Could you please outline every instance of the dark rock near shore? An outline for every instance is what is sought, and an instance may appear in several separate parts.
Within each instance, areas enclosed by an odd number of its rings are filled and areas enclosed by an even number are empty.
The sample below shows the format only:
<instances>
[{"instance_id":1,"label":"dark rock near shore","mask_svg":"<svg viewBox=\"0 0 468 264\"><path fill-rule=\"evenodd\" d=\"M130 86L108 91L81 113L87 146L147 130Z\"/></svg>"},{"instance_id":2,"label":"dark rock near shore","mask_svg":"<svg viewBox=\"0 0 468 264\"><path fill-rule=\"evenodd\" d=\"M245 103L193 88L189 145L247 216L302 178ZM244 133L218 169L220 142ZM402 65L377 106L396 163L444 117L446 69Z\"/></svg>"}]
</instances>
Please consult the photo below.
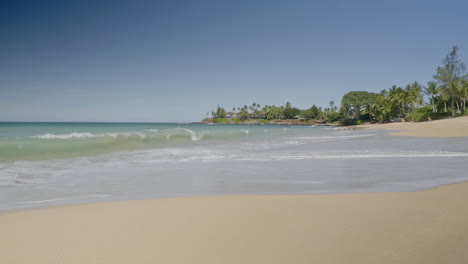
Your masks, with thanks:
<instances>
[{"instance_id":1,"label":"dark rock near shore","mask_svg":"<svg viewBox=\"0 0 468 264\"><path fill-rule=\"evenodd\" d=\"M328 126L338 126L335 124L321 123L320 121L314 120L300 120L296 119L274 120L270 120L270 121L250 119L239 122L212 122L215 121L211 118L206 118L199 122L192 122L192 124L214 124L212 123L221 124L244 125L290 125L288 126L296 125L300 125L304 126L305 125Z\"/></svg>"}]
</instances>

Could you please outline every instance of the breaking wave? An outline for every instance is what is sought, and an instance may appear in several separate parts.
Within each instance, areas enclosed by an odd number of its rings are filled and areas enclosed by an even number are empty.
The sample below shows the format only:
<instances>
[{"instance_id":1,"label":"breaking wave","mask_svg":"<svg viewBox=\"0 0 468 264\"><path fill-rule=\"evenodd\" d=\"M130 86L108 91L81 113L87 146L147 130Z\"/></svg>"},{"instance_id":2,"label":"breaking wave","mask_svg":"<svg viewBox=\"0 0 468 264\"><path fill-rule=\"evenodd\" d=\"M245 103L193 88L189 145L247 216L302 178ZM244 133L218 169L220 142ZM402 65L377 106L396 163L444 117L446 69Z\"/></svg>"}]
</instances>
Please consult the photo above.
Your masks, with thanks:
<instances>
[{"instance_id":1,"label":"breaking wave","mask_svg":"<svg viewBox=\"0 0 468 264\"><path fill-rule=\"evenodd\" d=\"M241 143L263 146L279 146L315 143L320 142L351 139L358 137L366 137L374 135L370 133L360 134L352 134L337 132L324 134L318 130L314 132L296 130L282 127L266 129L253 127L248 129L244 127L205 127L200 127L193 129L179 127L159 129L142 129L134 131L122 131L118 132L110 131L97 132L83 131L78 131L70 133L45 133L36 135L21 137L0 138L0 161L37 160L47 160L90 156L114 152L142 149L162 148L198 145L206 146L224 144L237 141L249 141Z\"/></svg>"},{"instance_id":2,"label":"breaking wave","mask_svg":"<svg viewBox=\"0 0 468 264\"><path fill-rule=\"evenodd\" d=\"M61 139L80 138L87 138L94 137L96 136L90 133L71 133L69 134L58 134L60 135L52 134L48 134L33 136L30 138L45 139Z\"/></svg>"},{"instance_id":3,"label":"breaking wave","mask_svg":"<svg viewBox=\"0 0 468 264\"><path fill-rule=\"evenodd\" d=\"M101 133L77 132L65 134L56 134L48 133L44 134L5 140L0 140L0 161L29 160L41 160L76 157L126 150L164 147L191 144L195 144L201 141L219 141L224 142L243 138L249 135L248 130L207 130L195 131L184 128L174 128L172 129L146 129L138 131L129 132Z\"/></svg>"}]
</instances>

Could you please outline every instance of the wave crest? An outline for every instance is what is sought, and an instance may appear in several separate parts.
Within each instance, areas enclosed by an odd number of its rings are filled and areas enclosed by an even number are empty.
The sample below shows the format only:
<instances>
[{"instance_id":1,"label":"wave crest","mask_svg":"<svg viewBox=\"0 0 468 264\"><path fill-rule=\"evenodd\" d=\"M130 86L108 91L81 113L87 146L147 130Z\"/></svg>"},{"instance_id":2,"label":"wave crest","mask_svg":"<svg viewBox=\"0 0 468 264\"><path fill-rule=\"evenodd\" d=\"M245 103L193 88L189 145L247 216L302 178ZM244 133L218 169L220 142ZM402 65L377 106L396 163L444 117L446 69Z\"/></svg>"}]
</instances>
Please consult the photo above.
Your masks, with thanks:
<instances>
[{"instance_id":1,"label":"wave crest","mask_svg":"<svg viewBox=\"0 0 468 264\"><path fill-rule=\"evenodd\" d=\"M81 138L87 138L94 137L96 136L90 133L78 133L74 132L76 133L64 134L46 134L42 135L32 136L32 138L43 139L62 139Z\"/></svg>"}]
</instances>

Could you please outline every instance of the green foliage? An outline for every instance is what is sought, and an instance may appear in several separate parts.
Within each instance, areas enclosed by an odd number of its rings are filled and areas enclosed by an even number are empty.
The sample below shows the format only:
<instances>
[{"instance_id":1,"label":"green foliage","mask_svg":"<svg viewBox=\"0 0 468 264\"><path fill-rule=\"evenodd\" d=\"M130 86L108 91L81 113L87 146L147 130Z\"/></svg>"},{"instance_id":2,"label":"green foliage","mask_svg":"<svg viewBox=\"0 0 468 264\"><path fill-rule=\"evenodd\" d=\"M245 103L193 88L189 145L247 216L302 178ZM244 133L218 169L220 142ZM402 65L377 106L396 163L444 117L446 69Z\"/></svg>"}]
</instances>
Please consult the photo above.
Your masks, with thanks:
<instances>
[{"instance_id":1,"label":"green foliage","mask_svg":"<svg viewBox=\"0 0 468 264\"><path fill-rule=\"evenodd\" d=\"M436 112L437 112L436 109L435 99L439 94L439 89L436 82L432 81L430 81L429 83L428 81L428 86L424 88L424 93L429 96L430 96L430 103L432 104L433 110L431 111Z\"/></svg>"},{"instance_id":2,"label":"green foliage","mask_svg":"<svg viewBox=\"0 0 468 264\"><path fill-rule=\"evenodd\" d=\"M368 122L368 120L364 120L360 119L362 120L357 120L356 123L356 125L359 125L364 124Z\"/></svg>"},{"instance_id":3,"label":"green foliage","mask_svg":"<svg viewBox=\"0 0 468 264\"><path fill-rule=\"evenodd\" d=\"M240 112L240 119L242 120L246 120L248 117L248 112L246 108L242 108Z\"/></svg>"},{"instance_id":4,"label":"green foliage","mask_svg":"<svg viewBox=\"0 0 468 264\"><path fill-rule=\"evenodd\" d=\"M457 110L463 113L465 107L465 103L468 98L468 88L463 84L466 82L466 78L465 74L466 66L461 60L458 54L459 47L454 46L451 51L443 60L443 66L437 68L436 73L433 77L435 79L439 82L440 86L440 94L444 103L444 110L447 111L447 102L450 102L450 106L453 117L457 106Z\"/></svg>"},{"instance_id":5,"label":"green foliage","mask_svg":"<svg viewBox=\"0 0 468 264\"><path fill-rule=\"evenodd\" d=\"M214 119L220 118L224 118L226 117L226 113L225 109L221 107L218 104L216 112L212 112L212 115Z\"/></svg>"},{"instance_id":6,"label":"green foliage","mask_svg":"<svg viewBox=\"0 0 468 264\"><path fill-rule=\"evenodd\" d=\"M315 105L314 104L311 108L304 110L300 113L300 116L308 120L313 119L321 119L322 117L322 112L320 108Z\"/></svg>"},{"instance_id":7,"label":"green foliage","mask_svg":"<svg viewBox=\"0 0 468 264\"><path fill-rule=\"evenodd\" d=\"M426 107L421 107L417 109L412 113L406 116L405 119L407 121L413 121L417 122L428 121L429 118L431 113L432 113L432 107L430 106L424 106Z\"/></svg>"},{"instance_id":8,"label":"green foliage","mask_svg":"<svg viewBox=\"0 0 468 264\"><path fill-rule=\"evenodd\" d=\"M331 123L339 121L343 119L343 116L341 112L332 112L324 115L324 118L326 122Z\"/></svg>"},{"instance_id":9,"label":"green foliage","mask_svg":"<svg viewBox=\"0 0 468 264\"><path fill-rule=\"evenodd\" d=\"M345 116L352 116L356 120L360 119L361 112L366 109L370 106L374 104L376 99L379 95L379 94L367 92L368 91L351 91L344 95L342 99L341 106L341 110Z\"/></svg>"},{"instance_id":10,"label":"green foliage","mask_svg":"<svg viewBox=\"0 0 468 264\"><path fill-rule=\"evenodd\" d=\"M446 118L450 116L450 112L440 113L433 113L432 110L432 106L428 105L430 106L426 106L418 108L412 113L406 116L405 119L407 121L422 122L430 120L428 119L434 120Z\"/></svg>"},{"instance_id":11,"label":"green foliage","mask_svg":"<svg viewBox=\"0 0 468 264\"><path fill-rule=\"evenodd\" d=\"M376 100L375 104L370 107L369 107L368 111L371 118L378 121L379 122L387 122L391 119L392 115L395 111L394 110L395 107L390 97L382 94L376 98Z\"/></svg>"},{"instance_id":12,"label":"green foliage","mask_svg":"<svg viewBox=\"0 0 468 264\"><path fill-rule=\"evenodd\" d=\"M292 107L288 108L286 108L283 112L284 118L288 119L292 119L297 118L297 117L301 112L298 108Z\"/></svg>"},{"instance_id":13,"label":"green foliage","mask_svg":"<svg viewBox=\"0 0 468 264\"><path fill-rule=\"evenodd\" d=\"M422 86L416 82L407 85L404 89L395 85L387 91L388 90L383 90L380 95L377 96L374 104L368 108L369 116L370 114L371 119L375 120L379 122L386 122L390 121L394 117L403 117L410 113L414 110L416 106L422 104Z\"/></svg>"},{"instance_id":14,"label":"green foliage","mask_svg":"<svg viewBox=\"0 0 468 264\"><path fill-rule=\"evenodd\" d=\"M310 109L311 115L312 115L312 119L318 119L320 118L322 113L321 109L314 104Z\"/></svg>"},{"instance_id":15,"label":"green foliage","mask_svg":"<svg viewBox=\"0 0 468 264\"><path fill-rule=\"evenodd\" d=\"M213 121L211 122L216 123L231 123L231 121L229 119L225 118L213 118Z\"/></svg>"},{"instance_id":16,"label":"green foliage","mask_svg":"<svg viewBox=\"0 0 468 264\"><path fill-rule=\"evenodd\" d=\"M302 110L300 113L300 117L308 120L311 119L312 119L312 113L310 109L305 109L307 110Z\"/></svg>"},{"instance_id":17,"label":"green foliage","mask_svg":"<svg viewBox=\"0 0 468 264\"><path fill-rule=\"evenodd\" d=\"M361 114L361 116L359 120L362 120L366 122L371 120L370 114L368 113L363 113L365 114Z\"/></svg>"},{"instance_id":18,"label":"green foliage","mask_svg":"<svg viewBox=\"0 0 468 264\"><path fill-rule=\"evenodd\" d=\"M340 124L344 126L349 126L356 125L357 123L357 121L358 120L354 119L347 118L343 120Z\"/></svg>"},{"instance_id":19,"label":"green foliage","mask_svg":"<svg viewBox=\"0 0 468 264\"><path fill-rule=\"evenodd\" d=\"M451 113L449 112L441 112L439 113L431 113L430 116L432 120L435 120L442 119L450 117Z\"/></svg>"},{"instance_id":20,"label":"green foliage","mask_svg":"<svg viewBox=\"0 0 468 264\"><path fill-rule=\"evenodd\" d=\"M281 107L277 107L273 105L274 106L268 106L264 108L264 110L266 113L266 119L268 120L279 119L283 119L284 117L283 113L284 109L284 107L280 106Z\"/></svg>"},{"instance_id":21,"label":"green foliage","mask_svg":"<svg viewBox=\"0 0 468 264\"><path fill-rule=\"evenodd\" d=\"M307 120L323 120L327 122L340 122L345 125L352 125L363 122L363 120L387 122L397 117L409 120L424 121L429 118L433 120L447 117L449 110L452 116L464 115L468 98L468 76L465 72L467 67L461 60L458 53L459 48L455 46L452 50L443 60L442 66L438 67L434 76L435 82L429 82L428 86L424 88L424 93L430 97L430 107L419 107L423 104L422 95L423 87L417 82L406 85L405 88L394 86L387 90L383 90L380 94L363 91L352 91L345 94L342 99L340 111L338 112L334 101L329 101L329 108L322 109L314 104L310 109L301 110L293 106L289 101L284 106L266 105L262 108L260 104L254 103L249 106L245 105L242 107L232 108L233 112L237 110L237 115L241 119L233 119L229 122L238 123L250 118L265 122L272 120L292 119L298 116ZM226 111L218 105L216 111L211 112L215 122L226 122Z\"/></svg>"}]
</instances>

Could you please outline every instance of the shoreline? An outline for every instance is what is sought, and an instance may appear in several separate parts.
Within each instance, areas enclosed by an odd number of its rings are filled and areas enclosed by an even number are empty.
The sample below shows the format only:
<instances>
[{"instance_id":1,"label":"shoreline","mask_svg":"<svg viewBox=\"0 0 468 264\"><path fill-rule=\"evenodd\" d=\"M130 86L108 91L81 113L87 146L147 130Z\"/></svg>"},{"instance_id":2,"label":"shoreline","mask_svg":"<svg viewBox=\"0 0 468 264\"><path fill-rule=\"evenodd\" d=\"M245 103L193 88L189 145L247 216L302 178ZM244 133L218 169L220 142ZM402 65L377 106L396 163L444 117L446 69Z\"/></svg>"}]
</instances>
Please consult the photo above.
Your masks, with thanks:
<instances>
[{"instance_id":1,"label":"shoreline","mask_svg":"<svg viewBox=\"0 0 468 264\"><path fill-rule=\"evenodd\" d=\"M21 208L8 209L0 210L0 217L12 214L38 210L57 209L76 206L98 204L100 204L130 202L135 202L135 203L147 201L158 200L177 199L204 198L227 197L254 197L258 196L262 197L289 196L302 196L343 195L352 195L373 194L377 195L391 193L391 194L424 192L434 190L448 186L456 185L465 183L468 184L468 180L465 180L457 182L447 183L431 187L414 190L390 191L380 191L358 192L343 192L305 193L263 193L241 194L214 194L192 195L168 196L124 199L117 199L89 201L83 201L72 203L47 205Z\"/></svg>"},{"instance_id":2,"label":"shoreline","mask_svg":"<svg viewBox=\"0 0 468 264\"><path fill-rule=\"evenodd\" d=\"M35 263L39 264L60 263L188 263L357 263L468 263L468 207L466 203L468 195L468 181L440 186L420 191L322 194L295 194L195 196L85 203L0 212L0 246L3 250L0 262L15 264ZM407 130L391 134L405 136L468 137L468 117L417 123L398 123L357 126L363 129Z\"/></svg>"},{"instance_id":3,"label":"shoreline","mask_svg":"<svg viewBox=\"0 0 468 264\"><path fill-rule=\"evenodd\" d=\"M389 130L402 131L400 132L391 133L391 135L400 136L427 137L468 137L468 116L430 121L413 123L409 122L390 123L380 124L366 124L354 126L350 129L368 129Z\"/></svg>"},{"instance_id":4,"label":"shoreline","mask_svg":"<svg viewBox=\"0 0 468 264\"><path fill-rule=\"evenodd\" d=\"M468 181L416 192L336 194L283 195L257 195L188 197L82 204L22 211L0 215L0 246L5 250L0 259L7 263L55 263L152 263L160 261L166 263L332 263L464 263L468 260L468 235L468 208L465 203L468 192Z\"/></svg>"}]
</instances>

